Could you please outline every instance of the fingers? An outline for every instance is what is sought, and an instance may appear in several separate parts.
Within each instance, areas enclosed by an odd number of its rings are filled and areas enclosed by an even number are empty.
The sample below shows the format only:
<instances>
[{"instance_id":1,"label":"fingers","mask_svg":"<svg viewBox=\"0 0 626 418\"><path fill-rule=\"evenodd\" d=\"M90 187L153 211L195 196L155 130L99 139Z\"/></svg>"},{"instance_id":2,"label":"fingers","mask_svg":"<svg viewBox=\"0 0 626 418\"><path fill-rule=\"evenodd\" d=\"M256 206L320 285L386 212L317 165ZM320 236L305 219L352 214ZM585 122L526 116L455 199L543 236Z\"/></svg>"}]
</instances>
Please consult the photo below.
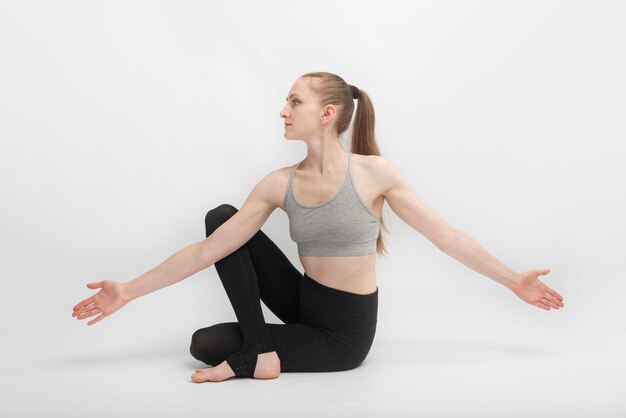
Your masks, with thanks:
<instances>
[{"instance_id":1,"label":"fingers","mask_svg":"<svg viewBox=\"0 0 626 418\"><path fill-rule=\"evenodd\" d=\"M559 305L558 307L557 304L550 300L544 297L544 298L541 299L541 302L546 305L552 308L553 309L559 309Z\"/></svg>"},{"instance_id":2,"label":"fingers","mask_svg":"<svg viewBox=\"0 0 626 418\"><path fill-rule=\"evenodd\" d=\"M545 288L544 290L553 297L561 301L563 300L563 297L557 292L544 284ZM545 275L549 273L551 269L544 269L539 271L539 275ZM561 303L556 303L562 306L565 306Z\"/></svg>"},{"instance_id":3,"label":"fingers","mask_svg":"<svg viewBox=\"0 0 626 418\"><path fill-rule=\"evenodd\" d=\"M95 295L94 295L90 297L86 299L85 299L74 306L73 309L75 311L81 308L94 302L95 298Z\"/></svg>"},{"instance_id":4,"label":"fingers","mask_svg":"<svg viewBox=\"0 0 626 418\"><path fill-rule=\"evenodd\" d=\"M556 305L558 310L558 307L564 307L564 305L562 301L562 297L559 301L559 299L548 292L546 292L546 297L548 300Z\"/></svg>"},{"instance_id":5,"label":"fingers","mask_svg":"<svg viewBox=\"0 0 626 418\"><path fill-rule=\"evenodd\" d=\"M550 288L547 288L546 291L547 292L552 296L561 301L563 300L563 298L559 293L554 290Z\"/></svg>"},{"instance_id":6,"label":"fingers","mask_svg":"<svg viewBox=\"0 0 626 418\"><path fill-rule=\"evenodd\" d=\"M544 297L555 304L561 307L564 307L564 304L562 302L563 299L560 294L547 286L544 283L543 288L544 294L543 298Z\"/></svg>"},{"instance_id":7,"label":"fingers","mask_svg":"<svg viewBox=\"0 0 626 418\"><path fill-rule=\"evenodd\" d=\"M95 302L91 302L91 303L84 305L79 308L77 308L75 307L73 312L72 315L73 316L77 316L84 312L85 310L89 309L93 309L95 306Z\"/></svg>"},{"instance_id":8,"label":"fingers","mask_svg":"<svg viewBox=\"0 0 626 418\"><path fill-rule=\"evenodd\" d=\"M98 322L106 316L103 312L102 314L97 317L91 321L86 324L89 326L90 326Z\"/></svg>"},{"instance_id":9,"label":"fingers","mask_svg":"<svg viewBox=\"0 0 626 418\"><path fill-rule=\"evenodd\" d=\"M98 293L95 294L83 300L74 306L73 309L74 312L72 316L75 316L76 311L84 308L88 305L92 303L94 303L95 299L98 294ZM87 287L92 288L102 288L102 281L99 282L87 283Z\"/></svg>"},{"instance_id":10,"label":"fingers","mask_svg":"<svg viewBox=\"0 0 626 418\"><path fill-rule=\"evenodd\" d=\"M558 307L564 307L564 304L562 302L563 299L561 295L543 283L544 282L538 281L541 285L540 289L543 293L544 298L552 304L550 304L554 309L558 309Z\"/></svg>"},{"instance_id":11,"label":"fingers","mask_svg":"<svg viewBox=\"0 0 626 418\"><path fill-rule=\"evenodd\" d=\"M95 308L86 312L80 313L81 314L77 315L77 319L80 320L88 318L97 314L101 311Z\"/></svg>"},{"instance_id":12,"label":"fingers","mask_svg":"<svg viewBox=\"0 0 626 418\"><path fill-rule=\"evenodd\" d=\"M564 306L563 303L553 296L548 292L549 288L545 287L544 292L540 300L542 303L554 309L558 309L562 306Z\"/></svg>"},{"instance_id":13,"label":"fingers","mask_svg":"<svg viewBox=\"0 0 626 418\"><path fill-rule=\"evenodd\" d=\"M553 300L549 300L548 297L544 297L539 300L533 303L532 304L542 309L546 310L550 310L550 308L557 310L559 309L562 304L561 302L557 302Z\"/></svg>"}]
</instances>

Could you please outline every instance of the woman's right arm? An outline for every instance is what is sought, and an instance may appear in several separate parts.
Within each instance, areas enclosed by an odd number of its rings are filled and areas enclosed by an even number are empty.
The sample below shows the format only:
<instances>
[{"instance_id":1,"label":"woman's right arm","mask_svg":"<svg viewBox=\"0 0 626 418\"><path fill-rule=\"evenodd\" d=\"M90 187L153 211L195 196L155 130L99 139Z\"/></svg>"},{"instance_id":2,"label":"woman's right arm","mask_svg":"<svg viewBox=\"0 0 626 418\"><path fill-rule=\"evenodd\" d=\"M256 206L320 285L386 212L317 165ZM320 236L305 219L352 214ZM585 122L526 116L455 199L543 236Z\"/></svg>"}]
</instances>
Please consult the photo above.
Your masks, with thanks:
<instances>
[{"instance_id":1,"label":"woman's right arm","mask_svg":"<svg viewBox=\"0 0 626 418\"><path fill-rule=\"evenodd\" d=\"M92 325L121 308L127 303L139 297L176 283L210 266L235 251L248 241L262 226L276 207L280 194L277 190L277 183L281 178L273 171L262 179L254 188L240 210L239 210L205 239L190 245L173 254L160 264L136 278L124 283L107 280L87 284L89 288L103 288L99 292L74 306L72 316L82 319L101 314L87 324Z\"/></svg>"},{"instance_id":2,"label":"woman's right arm","mask_svg":"<svg viewBox=\"0 0 626 418\"><path fill-rule=\"evenodd\" d=\"M157 266L136 278L124 283L108 280L90 283L86 286L92 289L101 288L99 292L75 305L73 309L72 316L80 320L100 314L99 316L90 321L87 325L93 325L121 308L134 299L162 288L178 282L211 265L201 255L207 239L193 244L175 253Z\"/></svg>"},{"instance_id":3,"label":"woman's right arm","mask_svg":"<svg viewBox=\"0 0 626 418\"><path fill-rule=\"evenodd\" d=\"M184 248L169 257L160 264L136 278L123 283L123 294L124 302L127 303L139 297L176 283L214 264L202 256L209 237Z\"/></svg>"},{"instance_id":4,"label":"woman's right arm","mask_svg":"<svg viewBox=\"0 0 626 418\"><path fill-rule=\"evenodd\" d=\"M280 188L276 186L280 179L276 172L272 172L262 179L252 190L241 208L208 237L185 248L172 255L159 265L138 277L125 283L125 298L129 301L180 281L208 267L237 250L255 235L277 206L276 199L281 197Z\"/></svg>"}]
</instances>

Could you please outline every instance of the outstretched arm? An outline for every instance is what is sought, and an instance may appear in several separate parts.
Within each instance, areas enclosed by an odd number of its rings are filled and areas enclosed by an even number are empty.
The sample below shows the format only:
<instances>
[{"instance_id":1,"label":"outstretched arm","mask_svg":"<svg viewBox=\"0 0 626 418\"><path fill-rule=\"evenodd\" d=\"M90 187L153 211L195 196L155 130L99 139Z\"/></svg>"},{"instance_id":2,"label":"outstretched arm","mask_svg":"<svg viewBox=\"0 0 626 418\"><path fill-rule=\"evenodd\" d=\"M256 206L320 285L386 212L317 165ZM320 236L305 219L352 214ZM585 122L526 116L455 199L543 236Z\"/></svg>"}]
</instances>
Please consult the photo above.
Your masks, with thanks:
<instances>
[{"instance_id":1,"label":"outstretched arm","mask_svg":"<svg viewBox=\"0 0 626 418\"><path fill-rule=\"evenodd\" d=\"M393 211L405 222L428 239L443 252L472 269L498 282L511 290L521 299L542 309L557 309L564 306L561 295L541 282L537 277L548 273L550 269L532 270L522 273L515 272L492 255L482 246L466 234L449 225L431 209L421 202L413 192L407 179L398 167L391 161L380 157L375 160L375 170L385 184L386 189L384 193L387 202Z\"/></svg>"},{"instance_id":2,"label":"outstretched arm","mask_svg":"<svg viewBox=\"0 0 626 418\"><path fill-rule=\"evenodd\" d=\"M141 296L178 282L191 275L209 266L205 258L200 257L205 240L195 243L173 254L160 264L134 279L123 283L110 280L88 283L87 287L91 289L101 289L99 292L73 306L72 316L82 320L97 315L99 315L86 324L90 326L109 316L123 307L129 302Z\"/></svg>"},{"instance_id":3,"label":"outstretched arm","mask_svg":"<svg viewBox=\"0 0 626 418\"><path fill-rule=\"evenodd\" d=\"M443 252L453 258L475 271L498 282L511 290L520 280L520 274L511 269L491 254L481 245L471 237L459 230L449 226L451 232L446 243L442 248Z\"/></svg>"},{"instance_id":4,"label":"outstretched arm","mask_svg":"<svg viewBox=\"0 0 626 418\"><path fill-rule=\"evenodd\" d=\"M248 241L261 227L276 207L276 196L280 196L276 183L281 179L276 170L262 179L254 188L240 210L231 217L205 239L190 245L172 255L160 264L138 277L123 283L107 280L86 284L91 289L101 289L97 294L83 300L73 307L72 316L80 320L100 314L86 325L92 325L115 312L131 301L139 297L176 283L210 266L235 251Z\"/></svg>"},{"instance_id":5,"label":"outstretched arm","mask_svg":"<svg viewBox=\"0 0 626 418\"><path fill-rule=\"evenodd\" d=\"M462 231L450 227L452 231L446 244L442 247L442 251L472 269L494 280L508 288L524 301L545 310L558 309L564 306L562 296L539 280L537 276L549 274L550 269L532 270L521 273L516 272L507 266L491 254L481 245Z\"/></svg>"}]
</instances>

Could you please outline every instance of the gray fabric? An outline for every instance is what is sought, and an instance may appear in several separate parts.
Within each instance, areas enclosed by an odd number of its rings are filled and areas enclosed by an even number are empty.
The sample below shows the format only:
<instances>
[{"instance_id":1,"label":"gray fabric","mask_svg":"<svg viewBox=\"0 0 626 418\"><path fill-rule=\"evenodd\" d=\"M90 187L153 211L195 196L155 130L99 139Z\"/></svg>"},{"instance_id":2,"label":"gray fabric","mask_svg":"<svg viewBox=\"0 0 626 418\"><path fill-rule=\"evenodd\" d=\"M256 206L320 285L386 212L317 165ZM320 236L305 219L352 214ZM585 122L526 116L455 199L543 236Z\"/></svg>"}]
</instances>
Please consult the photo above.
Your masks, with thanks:
<instances>
[{"instance_id":1,"label":"gray fabric","mask_svg":"<svg viewBox=\"0 0 626 418\"><path fill-rule=\"evenodd\" d=\"M293 184L296 170L292 171L286 192L284 206L289 219L290 238L297 244L299 256L354 256L370 254L376 252L376 242L380 228L380 221L366 206L360 198L353 184L351 168L351 153L349 153L348 168L343 184L335 197L326 202L319 205L304 205L297 201L293 193Z\"/></svg>"}]
</instances>

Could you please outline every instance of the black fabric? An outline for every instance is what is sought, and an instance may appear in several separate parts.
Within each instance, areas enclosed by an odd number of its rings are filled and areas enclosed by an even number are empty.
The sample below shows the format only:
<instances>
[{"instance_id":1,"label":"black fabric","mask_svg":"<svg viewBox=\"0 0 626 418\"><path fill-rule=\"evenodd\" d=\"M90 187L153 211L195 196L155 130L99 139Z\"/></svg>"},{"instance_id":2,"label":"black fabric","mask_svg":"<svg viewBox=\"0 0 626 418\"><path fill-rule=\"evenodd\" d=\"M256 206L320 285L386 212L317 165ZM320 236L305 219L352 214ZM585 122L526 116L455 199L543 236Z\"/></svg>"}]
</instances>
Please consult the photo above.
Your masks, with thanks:
<instances>
[{"instance_id":1,"label":"black fabric","mask_svg":"<svg viewBox=\"0 0 626 418\"><path fill-rule=\"evenodd\" d=\"M216 366L226 359L236 375L252 377L256 363L256 354L269 351L276 351L281 363L281 372L322 372L347 370L359 366L368 354L374 339L377 324L378 290L370 294L362 295L329 287L298 271L285 255L263 231L259 230L248 242L231 254L214 264L233 307L238 322L220 323L195 331L191 340L190 351L193 357L209 365ZM205 219L207 237L238 210L233 205L223 204L208 212ZM260 304L260 299L284 324L265 324Z\"/></svg>"}]
</instances>

